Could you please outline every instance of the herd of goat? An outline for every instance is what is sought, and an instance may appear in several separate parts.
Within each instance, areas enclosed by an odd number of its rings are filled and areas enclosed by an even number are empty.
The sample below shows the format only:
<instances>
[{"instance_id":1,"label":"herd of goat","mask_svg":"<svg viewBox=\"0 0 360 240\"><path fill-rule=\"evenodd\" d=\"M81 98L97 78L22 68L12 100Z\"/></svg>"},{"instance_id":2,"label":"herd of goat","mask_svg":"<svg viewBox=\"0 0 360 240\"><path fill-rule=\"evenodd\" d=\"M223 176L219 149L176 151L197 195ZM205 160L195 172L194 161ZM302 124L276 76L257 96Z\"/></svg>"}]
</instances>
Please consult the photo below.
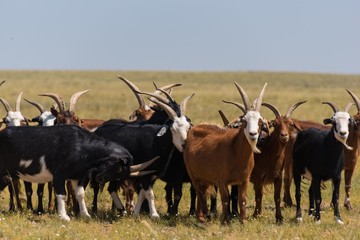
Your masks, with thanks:
<instances>
[{"instance_id":1,"label":"herd of goat","mask_svg":"<svg viewBox=\"0 0 360 240\"><path fill-rule=\"evenodd\" d=\"M155 92L143 92L134 84L125 78L118 76L135 94L139 107L130 116L129 120L119 119L104 120L79 118L74 111L77 101L87 90L76 93L71 97L68 110L64 101L57 93L44 93L39 95L54 99L54 104L48 112L40 103L24 100L37 108L41 114L31 119L24 118L20 111L21 92L17 98L15 112L4 98L0 99L8 114L1 122L7 126L0 133L0 190L9 189L10 197L10 210L22 209L19 196L21 178L24 182L28 209L32 209L32 183L37 183L38 204L35 213L44 213L43 200L44 184L48 184L49 195L48 212L56 212L62 220L70 221L66 206L72 205L74 213L90 218L84 199L85 188L90 185L94 192L92 212L97 212L97 194L106 182L114 206L121 214L132 213L137 217L144 206L148 206L149 215L153 218L159 217L155 205L152 187L157 178L165 182L167 214L177 216L183 183L191 182L191 195L190 214L195 214L200 222L205 222L209 214L207 198L213 187L219 192L222 205L221 223L228 223L233 214L242 222L246 222L246 196L249 182L253 183L256 203L253 217L261 216L264 185L274 184L275 219L279 224L284 220L281 211L281 190L284 181L284 206L293 206L290 190L292 179L295 184L296 220L302 222L301 199L301 183L304 178L311 180L309 191L309 213L319 224L321 205L321 186L323 181L331 180L333 185L332 204L336 223L343 224L339 211L339 190L342 170L345 169L345 207L351 210L350 197L351 180L358 156L360 113L360 100L354 93L346 89L356 106L359 113L351 117L348 112L352 104L347 104L342 111L333 102L325 102L334 112L333 116L324 120L324 124L291 118L293 111L306 101L294 103L283 116L274 105L263 102L266 86L264 85L258 97L252 103L243 88L234 82L243 102L223 101L241 109L240 117L230 122L220 110L224 125L200 123L194 127L186 114L186 104L195 94L185 97L179 105L171 95L172 90L182 84L173 84L158 88L155 84ZM261 117L260 108L265 107L274 112L274 119L269 121ZM216 195L210 194L211 203L210 212L216 212ZM122 187L127 202L124 206L118 194ZM149 104L145 100L144 95L148 96ZM135 192L138 197L134 205Z\"/></svg>"}]
</instances>

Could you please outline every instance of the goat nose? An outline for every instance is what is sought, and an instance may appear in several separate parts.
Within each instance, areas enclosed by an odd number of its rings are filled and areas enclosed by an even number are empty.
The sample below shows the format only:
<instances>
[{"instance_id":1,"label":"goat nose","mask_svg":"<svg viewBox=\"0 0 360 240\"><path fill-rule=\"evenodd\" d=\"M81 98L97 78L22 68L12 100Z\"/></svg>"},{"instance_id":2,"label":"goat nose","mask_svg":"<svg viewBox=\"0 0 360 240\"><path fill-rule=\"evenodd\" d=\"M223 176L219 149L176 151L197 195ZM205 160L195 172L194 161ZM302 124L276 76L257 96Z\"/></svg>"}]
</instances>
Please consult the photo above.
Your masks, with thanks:
<instances>
[{"instance_id":1,"label":"goat nose","mask_svg":"<svg viewBox=\"0 0 360 240\"><path fill-rule=\"evenodd\" d=\"M255 132L250 132L249 134L252 136L255 136L259 133Z\"/></svg>"},{"instance_id":2,"label":"goat nose","mask_svg":"<svg viewBox=\"0 0 360 240\"><path fill-rule=\"evenodd\" d=\"M345 131L341 131L340 134L341 135L343 136L347 134L347 132Z\"/></svg>"}]
</instances>

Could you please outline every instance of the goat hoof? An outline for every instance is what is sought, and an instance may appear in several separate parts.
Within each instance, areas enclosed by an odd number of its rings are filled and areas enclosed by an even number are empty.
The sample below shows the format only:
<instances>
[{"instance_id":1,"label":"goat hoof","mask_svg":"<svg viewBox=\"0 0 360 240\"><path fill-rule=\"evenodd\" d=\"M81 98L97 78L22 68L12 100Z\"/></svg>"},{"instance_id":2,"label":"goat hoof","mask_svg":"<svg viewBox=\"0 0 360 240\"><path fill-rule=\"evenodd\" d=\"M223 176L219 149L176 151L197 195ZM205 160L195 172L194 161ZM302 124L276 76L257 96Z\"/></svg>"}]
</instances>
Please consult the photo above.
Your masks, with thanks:
<instances>
[{"instance_id":1,"label":"goat hoof","mask_svg":"<svg viewBox=\"0 0 360 240\"><path fill-rule=\"evenodd\" d=\"M297 222L300 223L304 220L303 219L302 217L296 217Z\"/></svg>"},{"instance_id":2,"label":"goat hoof","mask_svg":"<svg viewBox=\"0 0 360 240\"><path fill-rule=\"evenodd\" d=\"M151 219L159 219L160 217L158 213L155 213L151 215Z\"/></svg>"},{"instance_id":3,"label":"goat hoof","mask_svg":"<svg viewBox=\"0 0 360 240\"><path fill-rule=\"evenodd\" d=\"M344 207L348 210L352 210L352 206L351 206L350 202L348 202L344 204Z\"/></svg>"},{"instance_id":4,"label":"goat hoof","mask_svg":"<svg viewBox=\"0 0 360 240\"><path fill-rule=\"evenodd\" d=\"M315 223L317 224L321 224L321 220L316 220Z\"/></svg>"},{"instance_id":5,"label":"goat hoof","mask_svg":"<svg viewBox=\"0 0 360 240\"><path fill-rule=\"evenodd\" d=\"M70 221L70 217L67 215L59 215L59 218L62 220L70 222L68 221Z\"/></svg>"},{"instance_id":6,"label":"goat hoof","mask_svg":"<svg viewBox=\"0 0 360 240\"><path fill-rule=\"evenodd\" d=\"M340 217L335 217L335 220L337 224L344 225L344 223Z\"/></svg>"}]
</instances>

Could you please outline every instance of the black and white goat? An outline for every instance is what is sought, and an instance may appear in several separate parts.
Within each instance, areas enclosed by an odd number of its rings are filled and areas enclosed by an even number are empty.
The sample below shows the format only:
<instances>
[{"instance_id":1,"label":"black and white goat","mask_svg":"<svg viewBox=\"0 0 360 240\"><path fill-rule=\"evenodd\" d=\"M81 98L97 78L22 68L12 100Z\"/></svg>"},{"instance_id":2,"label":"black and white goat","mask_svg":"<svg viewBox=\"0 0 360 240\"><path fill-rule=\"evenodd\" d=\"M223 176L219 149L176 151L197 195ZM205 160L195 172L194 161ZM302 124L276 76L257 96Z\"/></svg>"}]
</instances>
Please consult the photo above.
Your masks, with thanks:
<instances>
[{"instance_id":1,"label":"black and white goat","mask_svg":"<svg viewBox=\"0 0 360 240\"><path fill-rule=\"evenodd\" d=\"M309 199L310 203L309 212L309 216L315 214L315 221L320 222L320 207L322 199L320 186L322 181L332 180L333 185L332 202L334 210L335 220L338 224L343 224L339 211L338 203L339 199L339 191L341 176L341 172L344 166L344 147L347 149L353 149L346 143L349 133L349 125L352 124L352 119L348 112L350 105L345 106L345 111L340 111L332 102L323 102L329 105L334 110L334 115L329 119L325 119L323 123L332 124L331 130L322 130L311 128L303 131L298 134L294 145L293 154L293 172L296 191L295 195L297 207L296 208L296 218L299 222L302 221L301 202L301 180L302 176L311 180L309 192ZM314 210L314 200L315 202L315 213Z\"/></svg>"},{"instance_id":2,"label":"black and white goat","mask_svg":"<svg viewBox=\"0 0 360 240\"><path fill-rule=\"evenodd\" d=\"M51 126L46 128L39 126L8 127L0 132L0 185L2 189L9 183L10 176L20 178L26 181L32 182L43 183L53 181L57 202L57 208L60 219L69 221L70 219L65 210L65 180L70 180L75 190L80 209L81 216L90 217L85 204L84 195L84 186L89 180L89 174L96 173L95 179L100 183L104 183L111 180L128 178L131 172L142 170L141 166L131 166L133 159L130 153L123 147L115 143L99 137L77 126L70 126Z\"/></svg>"}]
</instances>

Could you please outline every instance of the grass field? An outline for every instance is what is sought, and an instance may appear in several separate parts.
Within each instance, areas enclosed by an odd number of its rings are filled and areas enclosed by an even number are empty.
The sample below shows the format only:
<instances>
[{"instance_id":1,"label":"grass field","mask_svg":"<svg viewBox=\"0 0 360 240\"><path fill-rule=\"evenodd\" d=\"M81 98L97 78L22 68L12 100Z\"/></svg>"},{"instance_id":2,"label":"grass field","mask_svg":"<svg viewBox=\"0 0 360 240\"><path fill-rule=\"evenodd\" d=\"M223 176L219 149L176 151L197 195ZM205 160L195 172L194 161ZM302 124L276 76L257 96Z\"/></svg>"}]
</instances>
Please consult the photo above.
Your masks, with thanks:
<instances>
[{"instance_id":1,"label":"grass field","mask_svg":"<svg viewBox=\"0 0 360 240\"><path fill-rule=\"evenodd\" d=\"M14 107L16 98L20 91L24 91L24 98L41 103L48 108L53 104L52 99L38 96L39 93L54 92L60 94L67 103L72 94L80 90L91 89L91 91L80 98L75 110L80 117L105 119L121 117L127 118L137 106L137 102L132 93L125 84L116 78L117 74L124 76L144 91L154 91L152 81L160 86L172 83L183 83L182 87L176 88L173 93L173 97L180 102L186 96L195 93L194 98L187 103L187 114L195 125L201 122L221 123L217 110L222 109L230 119L237 117L240 113L238 109L223 103L222 99L242 102L233 82L238 82L247 92L252 101L257 96L264 83L269 82L265 93L264 102L272 103L284 114L289 106L300 100L309 100L294 112L293 117L301 119L311 119L319 122L332 115L332 110L327 106L321 104L322 101L332 101L342 109L351 99L344 89L347 88L360 96L360 76L293 73L249 72L169 72L61 71L0 71L0 81L7 80L0 88L0 96L6 99ZM327 184L328 188L323 191L323 205L322 224L318 225L305 216L302 224L294 223L295 209L284 209L284 224L279 226L275 222L272 185L267 187L263 203L264 209L263 214L258 220L250 219L244 226L235 220L229 225L223 227L218 219L212 220L205 225L200 225L195 218L188 216L189 202L189 184L184 185L183 198L180 204L180 216L175 219L166 219L152 220L144 215L137 219L133 217L118 217L109 210L111 205L110 197L105 190L100 196L99 214L91 219L72 218L71 222L61 222L56 215L45 214L41 216L34 215L28 211L21 213L8 213L8 193L7 189L0 193L0 239L360 239L360 177L358 166L352 183L352 194L351 199L354 209L348 213L342 205L344 197L343 183L341 186L340 199L341 206L340 211L346 225L340 226L335 223L330 205L331 184ZM159 214L163 216L166 212L164 183L159 180L155 184L155 199ZM23 100L21 110L24 116L31 118L38 114L37 110ZM248 193L248 217L252 214L255 202L251 184ZM269 120L274 116L268 109L262 109L262 115ZM87 190L87 206L90 207L92 191ZM307 194L303 193L303 209L307 210ZM0 107L0 113L3 118L6 114L4 109ZM350 114L355 114L357 108L353 107ZM218 207L220 212L220 200Z\"/></svg>"}]
</instances>

